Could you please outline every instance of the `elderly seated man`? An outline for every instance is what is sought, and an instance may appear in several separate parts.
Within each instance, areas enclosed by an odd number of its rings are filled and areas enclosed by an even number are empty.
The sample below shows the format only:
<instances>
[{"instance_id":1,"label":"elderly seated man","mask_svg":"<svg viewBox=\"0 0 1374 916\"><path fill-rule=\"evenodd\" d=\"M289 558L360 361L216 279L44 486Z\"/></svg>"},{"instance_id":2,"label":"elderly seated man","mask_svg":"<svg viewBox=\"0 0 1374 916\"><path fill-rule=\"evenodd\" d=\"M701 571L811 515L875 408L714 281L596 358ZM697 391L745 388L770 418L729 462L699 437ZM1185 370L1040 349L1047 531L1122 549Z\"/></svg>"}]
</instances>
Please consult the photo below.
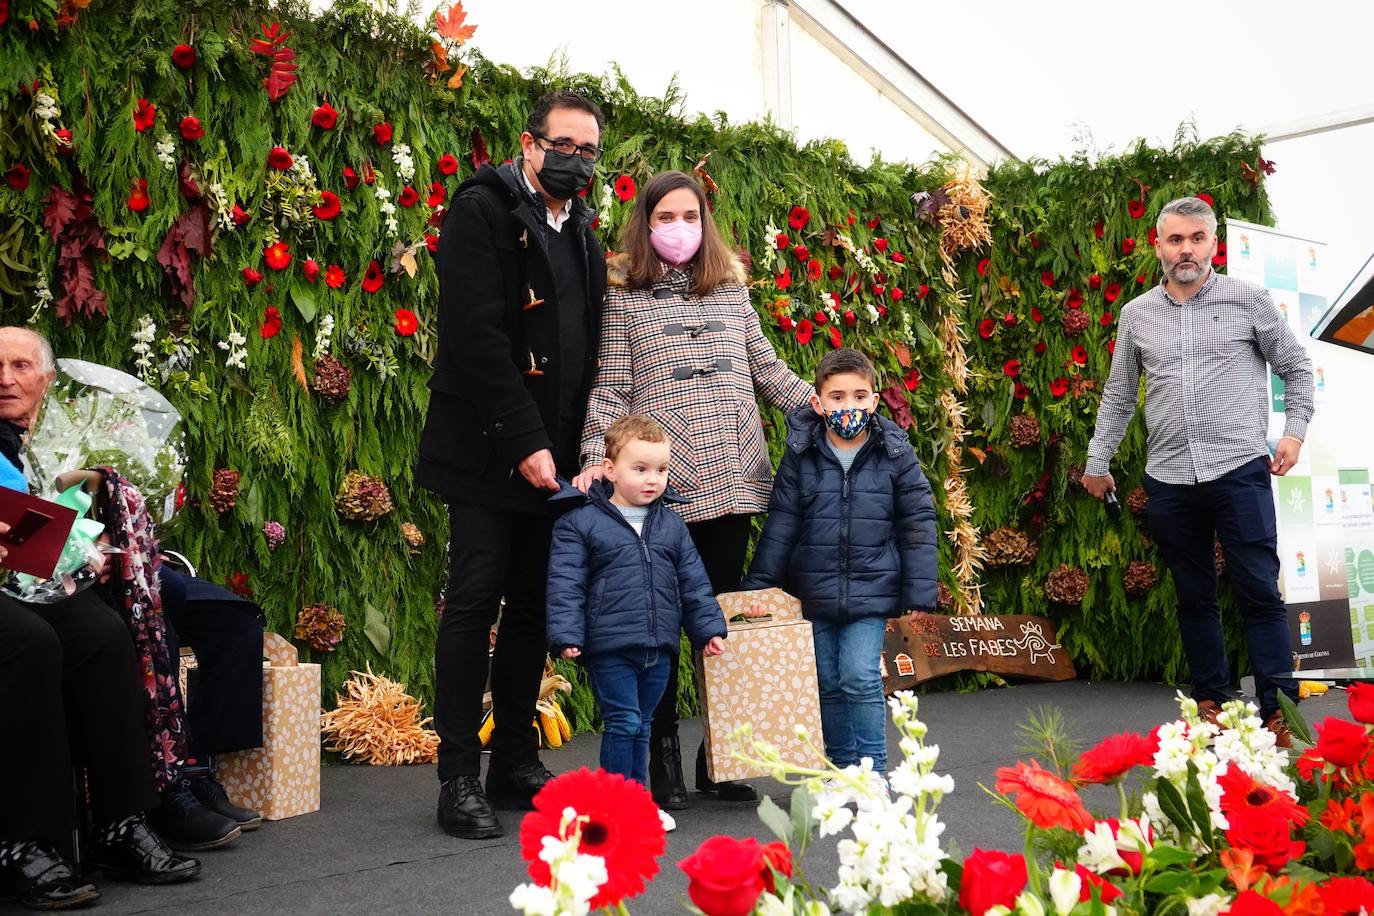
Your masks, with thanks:
<instances>
[{"instance_id":1,"label":"elderly seated man","mask_svg":"<svg viewBox=\"0 0 1374 916\"><path fill-rule=\"evenodd\" d=\"M73 762L85 770L96 827L92 861L108 875L150 883L173 883L197 876L200 862L174 853L150 827L145 814L160 803L149 768L140 686L142 678L127 628L115 610L89 589L56 603L35 607L0 594L0 732L13 752L0 756L0 871L10 878L24 906L47 909L77 905L98 896L95 887L77 876L70 864L56 851L56 840L73 830L76 807ZM0 328L0 485L13 486L19 472L21 440L53 375L51 354L41 337L20 328ZM7 551L0 542L0 566Z\"/></svg>"}]
</instances>

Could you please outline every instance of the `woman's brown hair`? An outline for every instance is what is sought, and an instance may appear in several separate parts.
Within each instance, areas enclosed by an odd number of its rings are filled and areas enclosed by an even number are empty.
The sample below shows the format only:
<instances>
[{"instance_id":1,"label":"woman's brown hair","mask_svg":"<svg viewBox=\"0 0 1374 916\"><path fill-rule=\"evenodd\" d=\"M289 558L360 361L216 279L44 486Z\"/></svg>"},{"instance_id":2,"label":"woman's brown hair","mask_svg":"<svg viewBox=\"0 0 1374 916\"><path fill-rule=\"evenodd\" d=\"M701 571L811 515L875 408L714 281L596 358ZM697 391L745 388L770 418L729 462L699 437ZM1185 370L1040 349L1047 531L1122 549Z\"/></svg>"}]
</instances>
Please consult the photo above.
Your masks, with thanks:
<instances>
[{"instance_id":1,"label":"woman's brown hair","mask_svg":"<svg viewBox=\"0 0 1374 916\"><path fill-rule=\"evenodd\" d=\"M701 246L696 254L685 266L690 267L691 279L690 292L699 295L711 294L721 283L738 280L735 256L727 246L712 218L702 186L693 178L681 171L666 171L653 176L639 192L635 205L622 233L621 246L629 260L627 283L632 289L650 288L662 274L662 262L650 241L651 230L650 219L654 209L666 194L678 189L689 188L695 194L698 204L702 234Z\"/></svg>"}]
</instances>

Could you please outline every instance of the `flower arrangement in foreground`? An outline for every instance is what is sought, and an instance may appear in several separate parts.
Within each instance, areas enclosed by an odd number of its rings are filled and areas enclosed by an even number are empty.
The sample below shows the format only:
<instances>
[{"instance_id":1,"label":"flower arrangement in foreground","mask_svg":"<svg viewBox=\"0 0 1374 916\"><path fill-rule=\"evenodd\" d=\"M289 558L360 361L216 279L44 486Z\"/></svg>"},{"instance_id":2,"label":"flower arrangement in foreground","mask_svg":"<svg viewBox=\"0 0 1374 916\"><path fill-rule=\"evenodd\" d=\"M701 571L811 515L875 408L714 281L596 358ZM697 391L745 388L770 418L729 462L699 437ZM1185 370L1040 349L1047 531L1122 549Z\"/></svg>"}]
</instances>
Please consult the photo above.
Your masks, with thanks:
<instances>
[{"instance_id":1,"label":"flower arrangement in foreground","mask_svg":"<svg viewBox=\"0 0 1374 916\"><path fill-rule=\"evenodd\" d=\"M740 730L734 752L792 788L789 813L765 797L759 818L779 839L765 845L752 838L711 837L678 865L690 877L689 897L704 916L827 916L831 913L969 914L977 916L1124 916L1128 914L1177 914L1181 916L1354 916L1374 912L1374 828L1374 685L1355 684L1348 691L1352 721L1329 716L1312 731L1294 705L1280 698L1296 743L1292 752L1279 749L1251 703L1226 702L1215 724L1202 720L1194 700L1179 696L1181 716L1148 734L1113 734L1073 760L1025 761L997 770L994 797L1023 818L1023 851L975 850L959 862L939 845L944 829L935 808L954 789L951 777L935 772L940 747L926 742L915 695L902 691L889 700L904 759L883 779L867 763L842 769L805 769L783 761L777 749ZM522 843L536 882L518 889L511 903L528 914L588 913L592 903L627 913L625 902L657 871L645 856L583 859L629 829L614 795L642 793L635 816L658 854L663 850L663 831L654 829L652 801L640 786L607 775L579 770L549 784L567 783L522 824ZM838 835L839 873L834 887L817 888L805 877L803 857L812 841ZM1112 816L1098 816L1087 808L1079 790L1091 784L1115 787L1120 807ZM1126 779L1137 774L1140 793L1128 792ZM575 804L597 806L595 813L577 814ZM621 786L606 794L600 780ZM551 812L566 799L561 818Z\"/></svg>"}]
</instances>

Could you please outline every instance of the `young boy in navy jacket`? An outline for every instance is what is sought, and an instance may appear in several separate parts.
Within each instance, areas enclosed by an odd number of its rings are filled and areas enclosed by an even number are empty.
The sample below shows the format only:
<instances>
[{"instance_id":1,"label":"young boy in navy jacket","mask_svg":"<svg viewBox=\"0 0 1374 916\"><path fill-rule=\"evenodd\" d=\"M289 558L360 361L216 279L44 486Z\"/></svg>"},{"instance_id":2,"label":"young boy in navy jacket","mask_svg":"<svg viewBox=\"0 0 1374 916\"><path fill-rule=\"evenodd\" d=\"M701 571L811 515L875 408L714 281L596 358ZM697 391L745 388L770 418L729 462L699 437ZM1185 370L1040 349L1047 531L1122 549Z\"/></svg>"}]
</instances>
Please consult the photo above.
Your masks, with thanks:
<instances>
[{"instance_id":1,"label":"young boy in navy jacket","mask_svg":"<svg viewBox=\"0 0 1374 916\"><path fill-rule=\"evenodd\" d=\"M547 633L551 654L584 662L605 724L600 753L600 767L646 784L652 714L667 685L671 656L679 651L679 632L685 627L694 647L709 656L722 654L727 631L724 616L685 523L665 504L684 501L667 487L671 449L667 435L656 421L646 416L628 416L612 424L605 434L605 480L594 483L586 495L567 485L551 501L578 506L560 517L554 526L548 576Z\"/></svg>"},{"instance_id":2,"label":"young boy in navy jacket","mask_svg":"<svg viewBox=\"0 0 1374 916\"><path fill-rule=\"evenodd\" d=\"M936 606L937 556L935 513L931 491L906 433L893 422L874 413L877 403L876 369L868 358L854 349L844 348L829 352L817 366L812 404L789 413L786 445L774 484L767 521L741 589L781 587L801 600L804 616L812 623L826 754L841 768L870 757L876 774L886 769L886 714L879 666L887 618Z\"/></svg>"}]
</instances>

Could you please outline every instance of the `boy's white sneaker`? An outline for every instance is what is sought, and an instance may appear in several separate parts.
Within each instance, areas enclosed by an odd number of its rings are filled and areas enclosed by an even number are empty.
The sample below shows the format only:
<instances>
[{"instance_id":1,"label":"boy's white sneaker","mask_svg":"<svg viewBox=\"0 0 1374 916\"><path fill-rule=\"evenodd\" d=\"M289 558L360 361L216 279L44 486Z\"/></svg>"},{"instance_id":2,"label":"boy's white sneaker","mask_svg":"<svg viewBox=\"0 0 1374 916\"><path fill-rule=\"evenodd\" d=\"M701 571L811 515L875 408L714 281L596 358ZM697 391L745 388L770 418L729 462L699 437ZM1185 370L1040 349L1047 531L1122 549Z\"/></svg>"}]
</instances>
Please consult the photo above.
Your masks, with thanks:
<instances>
[{"instance_id":1,"label":"boy's white sneaker","mask_svg":"<svg viewBox=\"0 0 1374 916\"><path fill-rule=\"evenodd\" d=\"M671 832L675 830L677 825L675 819L663 809L659 809L658 812L660 821L665 832Z\"/></svg>"}]
</instances>

